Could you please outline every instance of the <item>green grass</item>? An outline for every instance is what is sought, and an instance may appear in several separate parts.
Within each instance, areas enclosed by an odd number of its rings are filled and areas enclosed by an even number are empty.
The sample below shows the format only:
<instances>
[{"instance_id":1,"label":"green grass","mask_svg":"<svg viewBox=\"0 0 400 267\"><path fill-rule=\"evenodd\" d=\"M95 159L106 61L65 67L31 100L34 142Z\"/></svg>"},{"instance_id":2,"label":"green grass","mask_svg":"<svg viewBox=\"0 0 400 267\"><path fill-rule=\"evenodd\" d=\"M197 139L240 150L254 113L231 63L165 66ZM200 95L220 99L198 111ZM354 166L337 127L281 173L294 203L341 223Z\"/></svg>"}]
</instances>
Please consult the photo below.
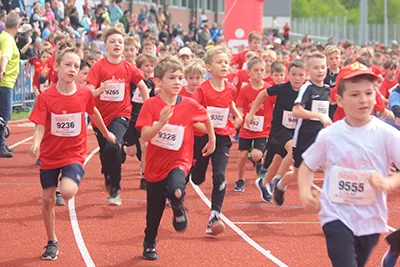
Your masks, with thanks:
<instances>
[{"instance_id":1,"label":"green grass","mask_svg":"<svg viewBox=\"0 0 400 267\"><path fill-rule=\"evenodd\" d=\"M26 119L28 118L31 112L32 111L22 111L18 112L14 110L11 117L11 121L15 120L19 120Z\"/></svg>"}]
</instances>

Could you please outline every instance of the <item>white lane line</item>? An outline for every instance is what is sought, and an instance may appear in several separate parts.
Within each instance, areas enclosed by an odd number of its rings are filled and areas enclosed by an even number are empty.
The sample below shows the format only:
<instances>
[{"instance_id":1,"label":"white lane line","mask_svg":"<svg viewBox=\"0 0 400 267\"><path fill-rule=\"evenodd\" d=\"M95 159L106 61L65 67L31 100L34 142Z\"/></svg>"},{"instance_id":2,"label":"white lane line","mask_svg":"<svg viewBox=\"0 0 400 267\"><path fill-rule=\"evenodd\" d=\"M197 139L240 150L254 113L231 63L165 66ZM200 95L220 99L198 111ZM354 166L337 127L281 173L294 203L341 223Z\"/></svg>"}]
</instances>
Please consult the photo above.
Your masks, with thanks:
<instances>
[{"instance_id":1,"label":"white lane line","mask_svg":"<svg viewBox=\"0 0 400 267\"><path fill-rule=\"evenodd\" d=\"M299 225L316 224L320 225L320 222L304 222L300 221L296 222L297 221L289 222L274 222L270 221L272 222L233 222L234 224L239 225Z\"/></svg>"},{"instance_id":2,"label":"white lane line","mask_svg":"<svg viewBox=\"0 0 400 267\"><path fill-rule=\"evenodd\" d=\"M95 265L91 257L83 239L83 238L79 225L75 208L75 199L74 197L69 200L68 206L70 215L70 219L75 239L83 259L87 267L95 267ZM90 159L99 151L99 147L98 147L92 151L87 157L84 163L84 167Z\"/></svg>"},{"instance_id":3,"label":"white lane line","mask_svg":"<svg viewBox=\"0 0 400 267\"><path fill-rule=\"evenodd\" d=\"M271 251L267 250L262 247L252 239L238 227L233 223L225 216L221 213L220 218L241 237L254 248L261 253L266 257L272 261L278 266L282 267L286 267L289 265L287 265L273 255L272 255ZM211 203L208 199L204 194L200 188L191 181L190 182L192 186L196 192L207 206L211 209Z\"/></svg>"},{"instance_id":4,"label":"white lane line","mask_svg":"<svg viewBox=\"0 0 400 267\"><path fill-rule=\"evenodd\" d=\"M34 138L33 137L33 136L26 138L8 147L10 148L14 148Z\"/></svg>"},{"instance_id":5,"label":"white lane line","mask_svg":"<svg viewBox=\"0 0 400 267\"><path fill-rule=\"evenodd\" d=\"M322 192L322 189L318 186L314 184L311 186L316 189L320 192ZM396 228L389 226L391 225L387 225L387 227L389 230L393 232L397 230L398 229L394 229Z\"/></svg>"}]
</instances>

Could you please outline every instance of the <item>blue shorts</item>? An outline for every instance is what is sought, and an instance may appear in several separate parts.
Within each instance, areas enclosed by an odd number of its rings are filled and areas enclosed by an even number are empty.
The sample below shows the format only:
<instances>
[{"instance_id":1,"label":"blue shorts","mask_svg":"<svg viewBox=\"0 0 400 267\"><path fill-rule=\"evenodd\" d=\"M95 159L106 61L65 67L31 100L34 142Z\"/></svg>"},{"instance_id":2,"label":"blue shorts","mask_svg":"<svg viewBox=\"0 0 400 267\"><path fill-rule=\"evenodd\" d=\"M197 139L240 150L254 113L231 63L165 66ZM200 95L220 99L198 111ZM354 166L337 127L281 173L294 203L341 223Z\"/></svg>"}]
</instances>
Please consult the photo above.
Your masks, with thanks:
<instances>
[{"instance_id":1,"label":"blue shorts","mask_svg":"<svg viewBox=\"0 0 400 267\"><path fill-rule=\"evenodd\" d=\"M79 164L72 164L59 168L48 170L40 170L40 179L42 187L42 189L44 189L52 187L57 187L59 178L59 176L61 180L63 177L67 177L71 179L79 185L84 175L84 171L83 167ZM61 178L60 175L60 171L61 173Z\"/></svg>"}]
</instances>

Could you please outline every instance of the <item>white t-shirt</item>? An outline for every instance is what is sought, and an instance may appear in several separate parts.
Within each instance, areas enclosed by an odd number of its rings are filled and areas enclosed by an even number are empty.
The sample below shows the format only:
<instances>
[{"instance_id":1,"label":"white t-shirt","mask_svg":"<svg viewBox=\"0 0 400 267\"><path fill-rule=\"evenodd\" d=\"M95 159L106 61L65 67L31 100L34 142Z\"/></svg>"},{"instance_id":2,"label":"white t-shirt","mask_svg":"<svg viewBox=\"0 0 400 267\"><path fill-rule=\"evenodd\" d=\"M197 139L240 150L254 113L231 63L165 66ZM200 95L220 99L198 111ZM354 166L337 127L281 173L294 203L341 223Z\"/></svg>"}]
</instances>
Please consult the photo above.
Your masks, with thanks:
<instances>
[{"instance_id":1,"label":"white t-shirt","mask_svg":"<svg viewBox=\"0 0 400 267\"><path fill-rule=\"evenodd\" d=\"M393 162L400 167L400 131L374 117L367 125L355 128L348 125L345 120L338 121L329 127L320 131L315 143L306 150L302 156L306 165L312 170L316 170L326 162L328 163L323 186L323 191L320 198L321 206L319 217L322 225L335 220L339 220L352 230L355 236L360 236L387 232L387 195L379 190L371 189L368 182L363 182L352 180L354 176L347 176L349 170L366 176L369 171L378 171L383 177L387 177L390 164ZM358 194L356 198L357 204L347 204L339 203L332 195L332 190L344 190L343 176L345 181L350 181L346 189L348 194L353 196L352 189ZM374 199L370 204L360 203L372 195ZM344 170L340 175L336 174L338 169ZM362 195L368 191L368 197ZM354 188L351 187L354 181Z\"/></svg>"}]
</instances>

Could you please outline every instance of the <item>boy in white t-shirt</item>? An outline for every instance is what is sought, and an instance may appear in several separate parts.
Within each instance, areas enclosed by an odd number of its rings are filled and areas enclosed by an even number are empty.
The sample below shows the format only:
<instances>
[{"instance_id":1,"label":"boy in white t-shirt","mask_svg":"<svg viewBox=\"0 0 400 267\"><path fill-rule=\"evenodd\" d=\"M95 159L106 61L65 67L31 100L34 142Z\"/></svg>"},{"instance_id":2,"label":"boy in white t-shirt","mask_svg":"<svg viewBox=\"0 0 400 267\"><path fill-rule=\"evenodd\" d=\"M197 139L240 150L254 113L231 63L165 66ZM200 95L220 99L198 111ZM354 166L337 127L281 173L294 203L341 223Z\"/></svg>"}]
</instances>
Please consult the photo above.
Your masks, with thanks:
<instances>
[{"instance_id":1,"label":"boy in white t-shirt","mask_svg":"<svg viewBox=\"0 0 400 267\"><path fill-rule=\"evenodd\" d=\"M321 130L315 142L302 154L303 162L300 168L298 179L301 201L306 211L319 211L319 216L325 235L328 253L333 266L344 266L351 267L364 266L379 238L380 233L387 232L387 218L388 214L386 193L377 187L379 181L386 177L392 162L400 167L400 132L394 128L371 115L375 101L374 82L378 77L365 66L356 62L341 70L341 79L337 81L338 87L336 98L338 105L344 109L347 118L337 122L325 129ZM320 197L312 189L313 173L327 162L323 189Z\"/></svg>"}]
</instances>

